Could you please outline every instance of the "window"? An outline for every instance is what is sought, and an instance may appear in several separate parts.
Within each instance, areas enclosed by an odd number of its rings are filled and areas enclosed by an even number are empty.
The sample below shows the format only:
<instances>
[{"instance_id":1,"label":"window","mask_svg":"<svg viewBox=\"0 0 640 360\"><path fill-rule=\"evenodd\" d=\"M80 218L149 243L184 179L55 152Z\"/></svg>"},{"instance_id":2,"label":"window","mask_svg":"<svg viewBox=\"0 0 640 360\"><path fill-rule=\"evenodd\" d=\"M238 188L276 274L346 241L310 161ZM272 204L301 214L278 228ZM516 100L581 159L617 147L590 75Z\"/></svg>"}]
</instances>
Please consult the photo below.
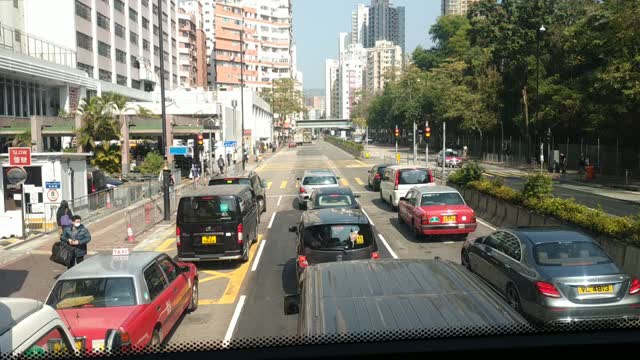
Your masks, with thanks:
<instances>
[{"instance_id":1,"label":"window","mask_svg":"<svg viewBox=\"0 0 640 360\"><path fill-rule=\"evenodd\" d=\"M140 89L141 82L138 80L132 80L131 83L131 87L135 89Z\"/></svg>"},{"instance_id":2,"label":"window","mask_svg":"<svg viewBox=\"0 0 640 360\"><path fill-rule=\"evenodd\" d=\"M106 30L109 30L110 24L110 19L107 17L98 12L97 15L97 25L102 28Z\"/></svg>"},{"instance_id":3,"label":"window","mask_svg":"<svg viewBox=\"0 0 640 360\"><path fill-rule=\"evenodd\" d=\"M374 236L370 225L362 224L343 224L339 225L321 225L308 227L304 229L303 234L304 247L314 250L335 251L341 252L344 250L359 249L371 246L374 242Z\"/></svg>"},{"instance_id":4,"label":"window","mask_svg":"<svg viewBox=\"0 0 640 360\"><path fill-rule=\"evenodd\" d=\"M117 83L118 85L127 86L127 77L122 75L117 74Z\"/></svg>"},{"instance_id":5,"label":"window","mask_svg":"<svg viewBox=\"0 0 640 360\"><path fill-rule=\"evenodd\" d=\"M237 198L233 196L203 196L205 197L185 198L181 198L181 209L183 210L181 214L181 221L187 223L213 222L226 221L240 215L237 203Z\"/></svg>"},{"instance_id":6,"label":"window","mask_svg":"<svg viewBox=\"0 0 640 360\"><path fill-rule=\"evenodd\" d=\"M333 176L308 176L310 177L305 177L303 180L303 185L332 185L337 184L337 179Z\"/></svg>"},{"instance_id":7,"label":"window","mask_svg":"<svg viewBox=\"0 0 640 360\"><path fill-rule=\"evenodd\" d=\"M120 62L121 63L126 64L126 60L127 56L126 52L119 49L116 49L116 61Z\"/></svg>"},{"instance_id":8,"label":"window","mask_svg":"<svg viewBox=\"0 0 640 360\"><path fill-rule=\"evenodd\" d=\"M348 206L352 205L354 200L348 195L344 194L332 194L330 195L322 195L317 197L316 205L323 207L331 207Z\"/></svg>"},{"instance_id":9,"label":"window","mask_svg":"<svg viewBox=\"0 0 640 360\"><path fill-rule=\"evenodd\" d=\"M154 262L152 265L147 268L144 272L144 277L149 293L148 295L151 300L153 300L159 295L160 295L167 285L167 283L158 265Z\"/></svg>"},{"instance_id":10,"label":"window","mask_svg":"<svg viewBox=\"0 0 640 360\"><path fill-rule=\"evenodd\" d=\"M149 41L143 39L143 49L148 51L150 49L150 45Z\"/></svg>"},{"instance_id":11,"label":"window","mask_svg":"<svg viewBox=\"0 0 640 360\"><path fill-rule=\"evenodd\" d=\"M158 6L154 4L153 7L153 14L156 15L158 14Z\"/></svg>"},{"instance_id":12,"label":"window","mask_svg":"<svg viewBox=\"0 0 640 360\"><path fill-rule=\"evenodd\" d=\"M16 9L19 8L19 0L13 0L13 5Z\"/></svg>"},{"instance_id":13,"label":"window","mask_svg":"<svg viewBox=\"0 0 640 360\"><path fill-rule=\"evenodd\" d=\"M424 169L414 169L410 170L399 170L400 172L399 185L413 184L420 184L427 183L431 182L431 177L428 170Z\"/></svg>"},{"instance_id":14,"label":"window","mask_svg":"<svg viewBox=\"0 0 640 360\"><path fill-rule=\"evenodd\" d=\"M142 0L141 2L144 7L148 7L149 5L149 1L147 0Z\"/></svg>"},{"instance_id":15,"label":"window","mask_svg":"<svg viewBox=\"0 0 640 360\"><path fill-rule=\"evenodd\" d=\"M106 70L100 69L99 70L99 79L103 81L111 82L112 80L112 72Z\"/></svg>"},{"instance_id":16,"label":"window","mask_svg":"<svg viewBox=\"0 0 640 360\"><path fill-rule=\"evenodd\" d=\"M126 32L125 27L117 23L114 23L115 27L115 34L116 36L121 38L124 39L126 38Z\"/></svg>"},{"instance_id":17,"label":"window","mask_svg":"<svg viewBox=\"0 0 640 360\"><path fill-rule=\"evenodd\" d=\"M136 57L137 56L131 55L130 57L131 65L134 69L135 68L139 69L140 66L138 61Z\"/></svg>"},{"instance_id":18,"label":"window","mask_svg":"<svg viewBox=\"0 0 640 360\"><path fill-rule=\"evenodd\" d=\"M92 41L93 41L92 37L84 34L80 32L76 32L76 34L77 46L91 51L93 50Z\"/></svg>"},{"instance_id":19,"label":"window","mask_svg":"<svg viewBox=\"0 0 640 360\"><path fill-rule=\"evenodd\" d=\"M422 196L421 205L424 206L447 205L464 205L464 201L459 194L454 192L448 193L424 193Z\"/></svg>"},{"instance_id":20,"label":"window","mask_svg":"<svg viewBox=\"0 0 640 360\"><path fill-rule=\"evenodd\" d=\"M144 29L149 29L149 20L147 18L143 17L142 18L142 25Z\"/></svg>"},{"instance_id":21,"label":"window","mask_svg":"<svg viewBox=\"0 0 640 360\"><path fill-rule=\"evenodd\" d=\"M114 8L118 11L122 13L124 13L125 4L124 3L122 0L114 0Z\"/></svg>"},{"instance_id":22,"label":"window","mask_svg":"<svg viewBox=\"0 0 640 360\"><path fill-rule=\"evenodd\" d=\"M47 305L60 309L82 308L88 305L92 308L104 308L109 307L132 306L136 304L136 291L134 285L133 278L129 277L97 277L95 278L84 278L62 281L57 283L50 296L47 300Z\"/></svg>"},{"instance_id":23,"label":"window","mask_svg":"<svg viewBox=\"0 0 640 360\"><path fill-rule=\"evenodd\" d=\"M154 46L154 55L159 56L159 48L158 46Z\"/></svg>"},{"instance_id":24,"label":"window","mask_svg":"<svg viewBox=\"0 0 640 360\"><path fill-rule=\"evenodd\" d=\"M153 33L154 35L158 35L159 33L159 27L156 25L154 25L153 29Z\"/></svg>"},{"instance_id":25,"label":"window","mask_svg":"<svg viewBox=\"0 0 640 360\"><path fill-rule=\"evenodd\" d=\"M93 77L93 66L86 64L78 62L77 65L77 69L85 71L88 75L89 77Z\"/></svg>"},{"instance_id":26,"label":"window","mask_svg":"<svg viewBox=\"0 0 640 360\"><path fill-rule=\"evenodd\" d=\"M47 333L38 340L29 346L23 354L37 354L41 353L62 354L71 354L70 350L74 347L69 343L67 338L62 329L56 326L48 331ZM15 3L18 0L14 0Z\"/></svg>"},{"instance_id":27,"label":"window","mask_svg":"<svg viewBox=\"0 0 640 360\"><path fill-rule=\"evenodd\" d=\"M178 275L178 268L176 264L171 261L168 257L164 257L159 260L159 264L165 275L166 275L169 282L170 283L174 281Z\"/></svg>"},{"instance_id":28,"label":"window","mask_svg":"<svg viewBox=\"0 0 640 360\"><path fill-rule=\"evenodd\" d=\"M75 2L75 7L76 15L81 17L89 21L91 21L91 8L88 6L78 1Z\"/></svg>"},{"instance_id":29,"label":"window","mask_svg":"<svg viewBox=\"0 0 640 360\"><path fill-rule=\"evenodd\" d=\"M98 41L98 53L102 56L109 58L110 58L111 54L111 47L110 45L100 41Z\"/></svg>"},{"instance_id":30,"label":"window","mask_svg":"<svg viewBox=\"0 0 640 360\"><path fill-rule=\"evenodd\" d=\"M137 22L138 20L138 14L136 10L135 10L130 7L129 10L129 17L131 21Z\"/></svg>"},{"instance_id":31,"label":"window","mask_svg":"<svg viewBox=\"0 0 640 360\"><path fill-rule=\"evenodd\" d=\"M130 42L135 45L138 45L138 35L136 33L132 32L130 32Z\"/></svg>"},{"instance_id":32,"label":"window","mask_svg":"<svg viewBox=\"0 0 640 360\"><path fill-rule=\"evenodd\" d=\"M507 232L499 231L487 237L482 243L487 246L496 250L520 262L521 256L521 247L519 239L513 235Z\"/></svg>"},{"instance_id":33,"label":"window","mask_svg":"<svg viewBox=\"0 0 640 360\"><path fill-rule=\"evenodd\" d=\"M610 257L595 243L583 241L569 241L565 242L557 242L545 243L535 246L533 250L534 258L537 264L543 266L580 266L612 263Z\"/></svg>"}]
</instances>

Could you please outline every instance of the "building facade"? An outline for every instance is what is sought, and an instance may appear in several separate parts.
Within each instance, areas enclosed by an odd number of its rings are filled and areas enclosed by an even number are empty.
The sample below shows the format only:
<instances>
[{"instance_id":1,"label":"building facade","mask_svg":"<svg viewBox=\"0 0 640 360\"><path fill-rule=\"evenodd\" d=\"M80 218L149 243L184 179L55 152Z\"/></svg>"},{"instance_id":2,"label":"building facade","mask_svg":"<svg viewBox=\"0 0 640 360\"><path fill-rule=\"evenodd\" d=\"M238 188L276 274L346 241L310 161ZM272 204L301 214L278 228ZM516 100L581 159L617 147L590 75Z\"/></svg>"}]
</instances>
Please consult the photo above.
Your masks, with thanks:
<instances>
[{"instance_id":1,"label":"building facade","mask_svg":"<svg viewBox=\"0 0 640 360\"><path fill-rule=\"evenodd\" d=\"M340 94L338 82L340 66L340 60L328 59L325 62L325 118L339 118L339 100Z\"/></svg>"},{"instance_id":2,"label":"building facade","mask_svg":"<svg viewBox=\"0 0 640 360\"><path fill-rule=\"evenodd\" d=\"M365 88L368 93L372 94L382 90L386 82L386 75L390 72L394 72L399 76L402 69L403 63L403 53L401 47L389 41L377 41L374 48L367 49L367 52Z\"/></svg>"},{"instance_id":3,"label":"building facade","mask_svg":"<svg viewBox=\"0 0 640 360\"><path fill-rule=\"evenodd\" d=\"M391 4L389 0L372 0L369 10L368 20L367 35L364 42L364 47L369 48L374 47L376 42L382 40L390 41L399 46L405 51L405 7L396 7Z\"/></svg>"},{"instance_id":4,"label":"building facade","mask_svg":"<svg viewBox=\"0 0 640 360\"><path fill-rule=\"evenodd\" d=\"M358 4L357 8L352 13L351 43L358 43L364 46L367 38L369 26L369 7L363 4Z\"/></svg>"},{"instance_id":5,"label":"building facade","mask_svg":"<svg viewBox=\"0 0 640 360\"><path fill-rule=\"evenodd\" d=\"M184 88L194 88L198 87L203 88L207 86L206 40L206 36L204 31L203 14L203 7L201 1L197 0L192 0L181 3L178 10L178 79L179 87Z\"/></svg>"},{"instance_id":6,"label":"building facade","mask_svg":"<svg viewBox=\"0 0 640 360\"><path fill-rule=\"evenodd\" d=\"M441 0L441 7L442 15L466 15L471 6L475 3L479 2L479 0Z\"/></svg>"},{"instance_id":7,"label":"building facade","mask_svg":"<svg viewBox=\"0 0 640 360\"><path fill-rule=\"evenodd\" d=\"M339 106L338 118L345 119L349 119L358 94L363 89L364 83L364 73L367 61L367 51L361 44L352 44L343 55L339 65L338 80L339 94L338 98Z\"/></svg>"}]
</instances>

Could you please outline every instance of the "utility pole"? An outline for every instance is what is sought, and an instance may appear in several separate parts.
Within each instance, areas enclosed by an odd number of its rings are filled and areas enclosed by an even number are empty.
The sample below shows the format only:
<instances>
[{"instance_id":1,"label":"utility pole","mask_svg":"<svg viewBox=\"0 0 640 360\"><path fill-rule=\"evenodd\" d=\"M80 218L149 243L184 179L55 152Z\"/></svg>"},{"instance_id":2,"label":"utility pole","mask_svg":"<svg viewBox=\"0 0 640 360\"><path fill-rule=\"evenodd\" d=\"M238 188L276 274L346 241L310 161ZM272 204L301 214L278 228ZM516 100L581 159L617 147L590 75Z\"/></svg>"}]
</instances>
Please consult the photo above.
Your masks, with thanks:
<instances>
[{"instance_id":1,"label":"utility pole","mask_svg":"<svg viewBox=\"0 0 640 360\"><path fill-rule=\"evenodd\" d=\"M414 164L418 163L417 162L417 153L416 136L417 128L415 120L413 122L413 154Z\"/></svg>"},{"instance_id":2,"label":"utility pole","mask_svg":"<svg viewBox=\"0 0 640 360\"><path fill-rule=\"evenodd\" d=\"M162 1L158 1L158 25L160 69L161 112L162 132L162 138L163 152L165 160L165 164L163 170L163 200L164 212L163 217L164 221L169 221L171 212L170 209L170 196L169 192L170 188L169 184L170 168L169 168L167 152L169 147L167 143L168 139L166 119L165 99L164 64L164 47L163 24L163 20Z\"/></svg>"},{"instance_id":3,"label":"utility pole","mask_svg":"<svg viewBox=\"0 0 640 360\"><path fill-rule=\"evenodd\" d=\"M425 124L425 166L429 167L428 166L429 148L430 130L428 119Z\"/></svg>"},{"instance_id":4,"label":"utility pole","mask_svg":"<svg viewBox=\"0 0 640 360\"><path fill-rule=\"evenodd\" d=\"M442 164L442 178L443 184L445 184L446 174L445 175L446 153L446 123L447 122L443 121L443 139L442 146L443 144L442 151L442 157L443 155Z\"/></svg>"},{"instance_id":5,"label":"utility pole","mask_svg":"<svg viewBox=\"0 0 640 360\"><path fill-rule=\"evenodd\" d=\"M241 61L240 76L241 101L241 118L242 126L241 124L242 130L242 148L244 153L245 145L245 141L244 110L244 79L243 75L244 71L244 55L243 57L244 51L243 41L244 31L244 13L243 16L242 26L240 32L240 57ZM245 171L246 167L246 159L243 153L242 162L242 170Z\"/></svg>"},{"instance_id":6,"label":"utility pole","mask_svg":"<svg viewBox=\"0 0 640 360\"><path fill-rule=\"evenodd\" d=\"M398 144L399 130L398 126L396 123L395 132L395 148L396 160L396 164L399 164Z\"/></svg>"}]
</instances>

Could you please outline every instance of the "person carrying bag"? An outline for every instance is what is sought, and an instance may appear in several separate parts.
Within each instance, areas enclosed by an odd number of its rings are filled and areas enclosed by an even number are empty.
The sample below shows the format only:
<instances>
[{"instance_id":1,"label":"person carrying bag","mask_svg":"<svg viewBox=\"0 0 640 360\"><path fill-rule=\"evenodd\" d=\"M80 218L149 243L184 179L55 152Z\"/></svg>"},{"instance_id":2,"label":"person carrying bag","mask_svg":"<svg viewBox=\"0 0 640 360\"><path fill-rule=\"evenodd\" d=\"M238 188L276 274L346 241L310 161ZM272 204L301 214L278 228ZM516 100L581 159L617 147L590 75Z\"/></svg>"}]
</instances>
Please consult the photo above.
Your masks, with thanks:
<instances>
[{"instance_id":1,"label":"person carrying bag","mask_svg":"<svg viewBox=\"0 0 640 360\"><path fill-rule=\"evenodd\" d=\"M73 214L69 208L67 200L62 200L61 204L56 213L56 216L58 228L58 234L61 236L65 229L71 228L73 224L72 220Z\"/></svg>"},{"instance_id":2,"label":"person carrying bag","mask_svg":"<svg viewBox=\"0 0 640 360\"><path fill-rule=\"evenodd\" d=\"M76 214L73 218L73 227L64 231L60 239L60 242L70 245L74 250L73 255L67 265L68 269L83 261L87 253L87 245L91 240L91 236L88 229L81 223L81 217Z\"/></svg>"}]
</instances>

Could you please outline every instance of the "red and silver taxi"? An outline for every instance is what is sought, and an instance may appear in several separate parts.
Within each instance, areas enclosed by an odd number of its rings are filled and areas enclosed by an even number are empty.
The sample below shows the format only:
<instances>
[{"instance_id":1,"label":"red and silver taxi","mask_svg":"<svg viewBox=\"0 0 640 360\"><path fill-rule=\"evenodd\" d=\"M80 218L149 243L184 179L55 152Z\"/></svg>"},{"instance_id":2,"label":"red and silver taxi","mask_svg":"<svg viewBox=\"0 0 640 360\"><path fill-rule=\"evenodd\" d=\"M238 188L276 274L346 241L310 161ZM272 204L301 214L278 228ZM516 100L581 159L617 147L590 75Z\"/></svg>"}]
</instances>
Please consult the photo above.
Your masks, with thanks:
<instances>
[{"instance_id":1,"label":"red and silver taxi","mask_svg":"<svg viewBox=\"0 0 640 360\"><path fill-rule=\"evenodd\" d=\"M162 343L185 311L194 311L198 304L198 280L196 266L188 263L174 262L167 254L156 252L130 252L126 249L115 249L112 254L100 254L92 257L68 270L60 276L47 298L46 304L55 308L74 336L83 338L86 351L91 352L110 350L132 351L141 350L148 346L156 346ZM118 350L112 347L113 342L117 344ZM118 341L112 341L117 336Z\"/></svg>"},{"instance_id":2,"label":"red and silver taxi","mask_svg":"<svg viewBox=\"0 0 640 360\"><path fill-rule=\"evenodd\" d=\"M467 206L464 200L457 190L446 186L417 186L410 189L404 197L400 198L398 217L400 223L406 223L412 228L419 239L430 235L452 235L464 240L468 233L474 232L477 226L474 210Z\"/></svg>"}]
</instances>

